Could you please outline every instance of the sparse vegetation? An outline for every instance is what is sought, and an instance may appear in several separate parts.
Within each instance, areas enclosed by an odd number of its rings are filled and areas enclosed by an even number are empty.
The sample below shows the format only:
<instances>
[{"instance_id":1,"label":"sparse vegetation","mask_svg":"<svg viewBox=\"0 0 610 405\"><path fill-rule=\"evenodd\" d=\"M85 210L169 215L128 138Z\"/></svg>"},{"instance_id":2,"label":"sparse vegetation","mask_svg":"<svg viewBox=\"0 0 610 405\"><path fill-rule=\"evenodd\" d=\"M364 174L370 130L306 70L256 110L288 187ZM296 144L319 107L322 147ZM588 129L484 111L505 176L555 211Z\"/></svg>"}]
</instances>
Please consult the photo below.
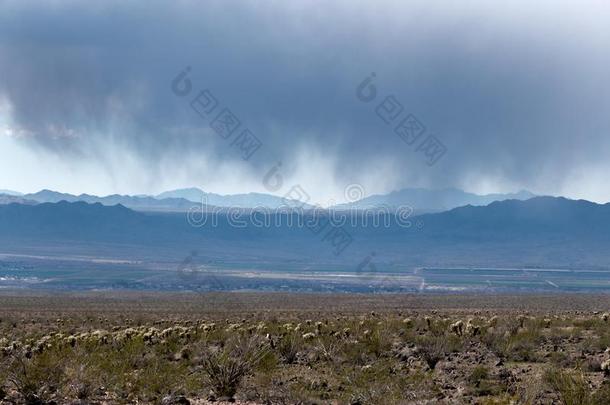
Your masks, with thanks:
<instances>
[{"instance_id":1,"label":"sparse vegetation","mask_svg":"<svg viewBox=\"0 0 610 405\"><path fill-rule=\"evenodd\" d=\"M588 405L592 403L591 395L589 389L588 384L584 375L581 371L574 371L558 370L553 368L548 370L545 375L546 380L553 390L559 393L561 401L565 405Z\"/></svg>"},{"instance_id":2,"label":"sparse vegetation","mask_svg":"<svg viewBox=\"0 0 610 405\"><path fill-rule=\"evenodd\" d=\"M442 336L434 336L430 337L423 337L419 339L419 347L422 354L422 358L426 363L429 368L433 370L441 359L443 359L446 353L446 347L447 347L445 338Z\"/></svg>"},{"instance_id":3,"label":"sparse vegetation","mask_svg":"<svg viewBox=\"0 0 610 405\"><path fill-rule=\"evenodd\" d=\"M531 404L560 402L566 405L610 403L610 355L606 322L598 314L582 312L578 314L547 313L530 316L517 316L513 313L491 313L443 311L364 311L347 314L329 311L322 313L292 311L213 313L206 314L197 311L157 313L140 310L129 313L102 309L95 312L5 312L0 315L0 404L103 403L151 403L174 404L244 401L251 403L342 403L379 404L441 402L451 403L466 402L485 404Z\"/></svg>"},{"instance_id":4,"label":"sparse vegetation","mask_svg":"<svg viewBox=\"0 0 610 405\"><path fill-rule=\"evenodd\" d=\"M207 347L204 352L199 363L210 382L213 392L218 397L232 400L243 378L252 372L261 362L267 353L266 345L256 336L245 337L240 336L236 338L230 337L222 347L217 346Z\"/></svg>"}]
</instances>

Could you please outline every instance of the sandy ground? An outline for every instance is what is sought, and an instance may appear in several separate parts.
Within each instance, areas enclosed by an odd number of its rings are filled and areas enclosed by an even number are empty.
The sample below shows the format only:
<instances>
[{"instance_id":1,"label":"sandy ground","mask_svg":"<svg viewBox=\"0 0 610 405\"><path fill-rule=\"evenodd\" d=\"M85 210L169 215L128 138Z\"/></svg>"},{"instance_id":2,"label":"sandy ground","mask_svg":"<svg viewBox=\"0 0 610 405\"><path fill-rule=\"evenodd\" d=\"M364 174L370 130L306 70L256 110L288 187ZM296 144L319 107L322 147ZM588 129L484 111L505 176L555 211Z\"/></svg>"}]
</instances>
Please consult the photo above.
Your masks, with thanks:
<instances>
[{"instance_id":1,"label":"sandy ground","mask_svg":"<svg viewBox=\"0 0 610 405\"><path fill-rule=\"evenodd\" d=\"M437 311L458 313L463 312L499 313L506 312L549 313L558 312L573 313L610 310L610 294L597 295L583 294L555 294L537 295L531 294L509 295L473 295L465 294L455 295L407 294L339 294L267 293L182 293L98 292L70 293L27 291L6 291L0 291L0 312L26 311L37 312L59 312L64 313L89 311L94 312L129 312L143 314L200 314L224 316L230 314L263 312L268 313L335 313L348 315L374 311L385 313L398 311L421 312Z\"/></svg>"}]
</instances>

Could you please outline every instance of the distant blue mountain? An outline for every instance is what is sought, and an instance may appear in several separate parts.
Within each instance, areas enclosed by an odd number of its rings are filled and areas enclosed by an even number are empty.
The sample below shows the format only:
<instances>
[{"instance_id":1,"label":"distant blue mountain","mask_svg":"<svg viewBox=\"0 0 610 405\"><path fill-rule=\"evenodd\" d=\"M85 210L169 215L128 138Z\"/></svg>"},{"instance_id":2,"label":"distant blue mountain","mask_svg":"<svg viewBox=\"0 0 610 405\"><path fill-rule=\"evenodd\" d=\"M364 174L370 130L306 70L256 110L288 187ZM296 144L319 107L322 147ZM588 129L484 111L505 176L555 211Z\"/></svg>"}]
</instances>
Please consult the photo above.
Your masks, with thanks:
<instances>
[{"instance_id":1,"label":"distant blue mountain","mask_svg":"<svg viewBox=\"0 0 610 405\"><path fill-rule=\"evenodd\" d=\"M141 215L121 205L107 207L99 203L91 204L83 202L71 202L62 201L57 203L44 203L36 205L9 204L0 207L0 230L19 235L34 235L37 231L44 235L70 235L86 232L103 235L105 230L115 230L132 227L137 231L137 226L141 221Z\"/></svg>"},{"instance_id":2,"label":"distant blue mountain","mask_svg":"<svg viewBox=\"0 0 610 405\"><path fill-rule=\"evenodd\" d=\"M560 234L566 237L573 235L585 238L605 239L610 237L610 203L604 204L598 204L584 200L571 200L561 197L536 197L525 201L515 200L497 201L485 206L468 206L456 208L449 211L436 214L423 215L421 219L426 223L428 229L458 231L463 234L467 233L509 235L517 233L522 237L538 234Z\"/></svg>"},{"instance_id":3,"label":"distant blue mountain","mask_svg":"<svg viewBox=\"0 0 610 405\"><path fill-rule=\"evenodd\" d=\"M170 198L158 199L148 196L111 195L102 197L86 194L76 195L61 193L49 190L43 190L36 193L23 195L24 198L41 203L56 203L61 201L74 202L80 201L93 204L98 203L109 206L120 204L132 209L144 211L186 211L195 205L190 201L180 198Z\"/></svg>"},{"instance_id":4,"label":"distant blue mountain","mask_svg":"<svg viewBox=\"0 0 610 405\"><path fill-rule=\"evenodd\" d=\"M109 206L119 204L138 211L169 211L182 212L187 211L196 205L200 205L203 201L208 209L216 207L249 209L254 208L269 208L273 209L296 204L276 196L258 193L253 193L230 195L220 195L212 193L206 193L196 188L171 191L160 194L155 197L143 195L134 196L124 195L112 195L101 197L87 194L75 195L63 193L45 189L33 194L25 194L24 198L41 203L49 202L54 203L62 201L73 202L80 201L90 203L99 203ZM310 204L297 204L305 208L314 208Z\"/></svg>"},{"instance_id":5,"label":"distant blue mountain","mask_svg":"<svg viewBox=\"0 0 610 405\"><path fill-rule=\"evenodd\" d=\"M14 196L23 196L23 194L19 192L13 191L12 190L0 189L0 194L2 194Z\"/></svg>"},{"instance_id":6,"label":"distant blue mountain","mask_svg":"<svg viewBox=\"0 0 610 405\"><path fill-rule=\"evenodd\" d=\"M420 211L443 211L462 206L469 205L486 205L495 201L499 201L513 199L526 200L536 196L528 191L520 191L517 193L479 195L454 188L440 189L408 188L391 192L387 194L373 195L351 203L338 205L334 208L353 208L364 209L384 207L388 207L395 208L401 206L409 206Z\"/></svg>"},{"instance_id":7,"label":"distant blue mountain","mask_svg":"<svg viewBox=\"0 0 610 405\"><path fill-rule=\"evenodd\" d=\"M8 194L4 194L0 193L0 204L5 204L16 203L21 204L32 205L37 204L37 202L32 200L29 200L17 195Z\"/></svg>"},{"instance_id":8,"label":"distant blue mountain","mask_svg":"<svg viewBox=\"0 0 610 405\"><path fill-rule=\"evenodd\" d=\"M178 189L164 192L154 197L159 199L170 198L183 198L193 202L201 202L202 200L209 193L206 193L202 190L198 188L186 188L182 189Z\"/></svg>"},{"instance_id":9,"label":"distant blue mountain","mask_svg":"<svg viewBox=\"0 0 610 405\"><path fill-rule=\"evenodd\" d=\"M216 227L210 219L203 227L193 227L187 222L186 215L136 212L120 205L106 206L81 202L46 203L32 206L16 204L0 205L0 245L5 250L10 248L37 250L54 245L54 251L75 252L77 248L95 252L102 249L111 255L114 250L143 252L145 258L163 258L179 256L191 250L199 250L211 260L228 261L241 260L268 266L304 266L308 263L326 263L330 265L355 266L366 256L374 252L377 263L387 266L422 266L461 265L595 267L608 268L610 260L610 205L550 197L537 197L526 201L512 200L495 202L486 206L467 206L436 214L428 214L409 218L410 224L399 224L391 220L387 228L348 220L342 227L354 241L340 257L333 254L326 231L317 232L294 225L300 217L296 214L272 214L274 227L255 226L247 217L242 218L243 226L230 225L235 218L222 213L216 215Z\"/></svg>"},{"instance_id":10,"label":"distant blue mountain","mask_svg":"<svg viewBox=\"0 0 610 405\"><path fill-rule=\"evenodd\" d=\"M223 195L205 192L198 188L187 188L164 192L155 197L159 199L172 198L180 198L199 203L203 200L209 205L220 207L251 208L269 208L273 209L287 206L287 201L282 197L261 193L250 193L227 195ZM307 204L303 204L303 208L313 208L313 205Z\"/></svg>"},{"instance_id":11,"label":"distant blue mountain","mask_svg":"<svg viewBox=\"0 0 610 405\"><path fill-rule=\"evenodd\" d=\"M282 197L261 193L249 193L230 195L223 195L205 192L198 188L188 188L164 192L154 197L145 195L130 196L126 195L113 195L101 197L87 194L75 195L48 190L43 190L36 193L23 195L23 198L41 203L66 201L71 202L81 201L91 203L100 203L104 205L112 205L121 204L132 209L142 211L170 211L183 212L188 210L195 204L199 204L203 201L208 207L225 207L249 209L263 208L274 209L296 204ZM375 195L347 204L341 204L330 207L337 210L352 209L388 208L392 209L401 206L411 206L416 213L439 212L466 205L486 205L494 201L513 199L525 200L535 196L525 190L514 194L498 194L478 195L457 189L430 190L426 189L404 189L384 195ZM315 207L311 204L297 204L308 210Z\"/></svg>"}]
</instances>

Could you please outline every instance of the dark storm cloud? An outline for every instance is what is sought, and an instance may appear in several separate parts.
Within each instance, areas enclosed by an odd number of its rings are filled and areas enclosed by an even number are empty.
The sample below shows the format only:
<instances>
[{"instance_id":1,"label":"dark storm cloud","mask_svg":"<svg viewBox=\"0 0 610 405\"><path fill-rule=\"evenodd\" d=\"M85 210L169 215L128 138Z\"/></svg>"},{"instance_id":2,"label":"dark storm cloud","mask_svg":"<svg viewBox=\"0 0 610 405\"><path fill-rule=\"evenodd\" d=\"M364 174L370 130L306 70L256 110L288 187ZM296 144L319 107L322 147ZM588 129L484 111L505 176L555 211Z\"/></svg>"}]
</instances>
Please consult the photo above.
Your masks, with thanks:
<instances>
[{"instance_id":1,"label":"dark storm cloud","mask_svg":"<svg viewBox=\"0 0 610 405\"><path fill-rule=\"evenodd\" d=\"M557 184L580 167L602 163L610 150L608 113L610 105L608 5L592 2L575 16L569 3L518 4L492 10L483 3L467 2L462 9L424 3L282 2L46 2L3 2L0 6L0 92L10 101L14 123L30 134L22 140L34 148L45 148L73 160L86 155L91 147L113 139L140 156L154 173L161 158L171 156L179 166L183 153L197 151L220 162L239 161L240 156L188 107L188 102L170 93L170 81L188 64L195 90L209 88L223 107L229 107L265 145L248 164L262 173L279 159L291 170L290 164L303 149L315 149L335 162L335 172L324 174L346 182L361 177L380 161L392 162L393 171L383 174L404 185L455 186L489 177L509 183L540 189L542 184ZM425 157L404 143L374 114L376 103L391 94L445 144L449 152L433 167L426 166ZM379 96L373 104L364 104L355 97L356 86L373 71Z\"/></svg>"}]
</instances>

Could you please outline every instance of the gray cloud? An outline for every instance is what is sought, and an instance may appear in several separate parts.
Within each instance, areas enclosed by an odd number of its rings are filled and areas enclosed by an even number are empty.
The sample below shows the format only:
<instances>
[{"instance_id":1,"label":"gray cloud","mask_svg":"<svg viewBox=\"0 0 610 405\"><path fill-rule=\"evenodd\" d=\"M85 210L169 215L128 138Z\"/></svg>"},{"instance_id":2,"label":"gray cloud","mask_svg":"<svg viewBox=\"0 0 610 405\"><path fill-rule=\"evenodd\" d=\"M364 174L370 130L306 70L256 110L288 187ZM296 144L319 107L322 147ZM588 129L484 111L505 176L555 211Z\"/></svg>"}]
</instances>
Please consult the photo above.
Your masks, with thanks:
<instances>
[{"instance_id":1,"label":"gray cloud","mask_svg":"<svg viewBox=\"0 0 610 405\"><path fill-rule=\"evenodd\" d=\"M568 2L512 2L510 6L487 6L485 1L466 2L458 9L450 3L408 2L194 2L35 2L7 1L0 3L0 93L11 105L11 126L25 133L17 142L33 152L58 156L75 167L99 163L98 177L118 178L123 174L117 156L133 159L133 177L145 184L140 190L189 183L203 187L223 182L220 176L237 176L239 187L260 190L259 177L280 159L288 177L322 191L318 199L337 195L341 184L361 181L372 191L413 185L435 187L459 186L477 191L528 188L541 193L564 193L596 199L610 199L610 195L593 179L610 169L606 163L610 150L609 85L610 8L603 2L591 1L574 5ZM191 77L195 90L209 88L223 107L229 107L265 144L248 163L187 106L189 102L170 93L170 81L187 65L192 67ZM375 103L392 94L449 148L447 153L433 168L426 165L424 155L402 142L375 114ZM355 99L356 86L373 71L379 98L367 105Z\"/></svg>"}]
</instances>

